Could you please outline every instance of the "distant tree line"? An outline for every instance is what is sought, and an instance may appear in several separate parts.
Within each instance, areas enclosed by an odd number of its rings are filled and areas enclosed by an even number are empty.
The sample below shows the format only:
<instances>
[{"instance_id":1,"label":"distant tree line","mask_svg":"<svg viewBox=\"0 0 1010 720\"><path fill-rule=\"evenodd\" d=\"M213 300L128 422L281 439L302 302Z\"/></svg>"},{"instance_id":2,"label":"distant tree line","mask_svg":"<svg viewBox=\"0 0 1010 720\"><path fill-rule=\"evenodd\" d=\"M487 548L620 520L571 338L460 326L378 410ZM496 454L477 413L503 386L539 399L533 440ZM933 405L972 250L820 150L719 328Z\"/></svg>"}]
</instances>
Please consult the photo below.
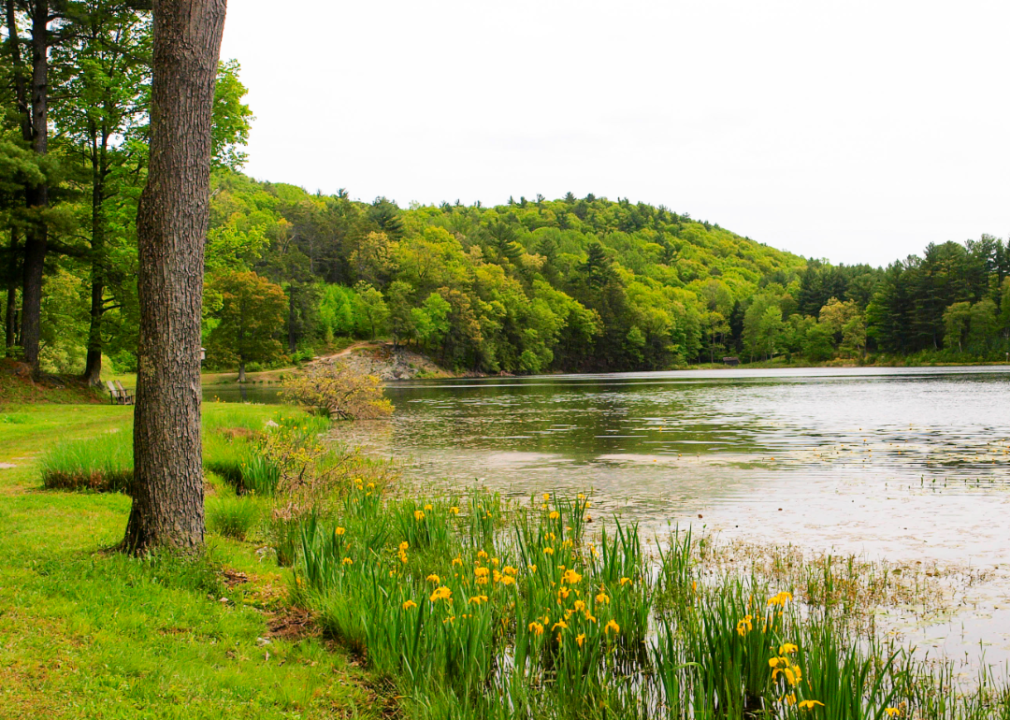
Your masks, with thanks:
<instances>
[{"instance_id":1,"label":"distant tree line","mask_svg":"<svg viewBox=\"0 0 1010 720\"><path fill-rule=\"evenodd\" d=\"M599 197L521 198L493 207L456 203L402 208L382 196L369 203L351 200L347 192L313 195L295 186L256 181L240 173L251 120L236 62L220 65L214 108L211 224L207 242L203 332L209 367L254 370L305 358L350 339L386 338L421 350L451 368L489 372L604 371L663 368L739 357L742 361L817 362L906 357L955 361L1003 358L1010 333L1007 244L996 238L928 246L923 253L882 268L835 265L782 252L668 208ZM15 0L7 3L0 43L0 333L6 354L24 359L38 371L81 374L90 382L97 382L104 362L126 371L135 368L138 330L136 208L147 175L151 39L150 14L141 0ZM42 92L31 88L39 77L47 78Z\"/></svg>"}]
</instances>

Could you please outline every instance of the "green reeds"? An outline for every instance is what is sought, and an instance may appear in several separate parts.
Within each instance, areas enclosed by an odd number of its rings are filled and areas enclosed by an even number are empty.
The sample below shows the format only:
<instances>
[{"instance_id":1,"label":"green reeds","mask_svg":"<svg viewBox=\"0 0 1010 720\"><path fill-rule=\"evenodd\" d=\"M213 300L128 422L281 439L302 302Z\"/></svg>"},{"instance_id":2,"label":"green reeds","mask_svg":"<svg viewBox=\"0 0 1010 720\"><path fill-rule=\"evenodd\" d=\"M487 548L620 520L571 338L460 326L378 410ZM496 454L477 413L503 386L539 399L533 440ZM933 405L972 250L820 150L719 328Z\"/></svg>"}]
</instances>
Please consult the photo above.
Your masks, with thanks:
<instances>
[{"instance_id":1,"label":"green reeds","mask_svg":"<svg viewBox=\"0 0 1010 720\"><path fill-rule=\"evenodd\" d=\"M63 442L50 448L43 456L40 463L43 485L46 489L65 490L87 490L103 492L128 491L133 475L132 431L120 431L104 433L92 439Z\"/></svg>"},{"instance_id":2,"label":"green reeds","mask_svg":"<svg viewBox=\"0 0 1010 720\"><path fill-rule=\"evenodd\" d=\"M591 542L570 510L586 513L586 501L536 497L530 506L519 507L480 491L463 500L376 499L375 489L356 482L333 518L309 517L299 525L294 597L317 610L325 631L363 653L373 668L396 679L411 714L421 717L632 718L661 716L681 719L798 718L856 720L902 717L944 720L1006 717L1006 683L986 694L957 694L948 682L927 693L923 677L935 677L934 668L901 651L851 631L835 617L846 612L830 571L817 590L824 605L795 602L790 592L768 587L758 577L705 572L688 532L677 532L649 559L636 527L613 521Z\"/></svg>"},{"instance_id":3,"label":"green reeds","mask_svg":"<svg viewBox=\"0 0 1010 720\"><path fill-rule=\"evenodd\" d=\"M212 532L241 541L246 539L259 522L261 515L261 509L256 499L230 495L223 495L207 499L206 507L207 527Z\"/></svg>"}]
</instances>

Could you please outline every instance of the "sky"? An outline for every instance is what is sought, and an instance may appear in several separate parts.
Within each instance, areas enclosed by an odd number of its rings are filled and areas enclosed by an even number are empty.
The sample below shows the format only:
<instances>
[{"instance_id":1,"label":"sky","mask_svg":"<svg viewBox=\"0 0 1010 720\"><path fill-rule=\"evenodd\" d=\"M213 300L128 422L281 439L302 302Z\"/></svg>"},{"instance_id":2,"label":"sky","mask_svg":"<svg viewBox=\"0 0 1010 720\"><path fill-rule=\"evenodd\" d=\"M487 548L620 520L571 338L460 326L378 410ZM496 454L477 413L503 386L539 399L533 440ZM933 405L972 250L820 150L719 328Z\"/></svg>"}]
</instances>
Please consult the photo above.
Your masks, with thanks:
<instances>
[{"instance_id":1,"label":"sky","mask_svg":"<svg viewBox=\"0 0 1010 720\"><path fill-rule=\"evenodd\" d=\"M246 172L259 179L290 183L328 194L344 187L355 200L384 196L400 204L452 202L502 204L512 197L602 196L658 204L781 249L834 262L884 264L922 250L926 243L1010 234L1010 73L1004 30L1010 25L1010 2L877 0L870 2L747 0L500 1L342 0L231 0L221 57L238 59L254 115Z\"/></svg>"}]
</instances>

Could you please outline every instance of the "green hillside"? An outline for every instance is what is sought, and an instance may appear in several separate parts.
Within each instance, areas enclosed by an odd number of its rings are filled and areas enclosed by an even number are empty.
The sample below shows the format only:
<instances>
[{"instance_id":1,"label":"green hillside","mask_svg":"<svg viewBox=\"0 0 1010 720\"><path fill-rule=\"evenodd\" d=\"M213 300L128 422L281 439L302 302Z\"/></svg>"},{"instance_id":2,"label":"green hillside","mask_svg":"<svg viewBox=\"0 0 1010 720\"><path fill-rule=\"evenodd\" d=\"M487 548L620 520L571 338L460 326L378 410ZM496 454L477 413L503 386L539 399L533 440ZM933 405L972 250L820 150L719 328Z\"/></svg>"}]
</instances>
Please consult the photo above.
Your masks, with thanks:
<instances>
[{"instance_id":1,"label":"green hillside","mask_svg":"<svg viewBox=\"0 0 1010 720\"><path fill-rule=\"evenodd\" d=\"M335 196L311 195L293 186L256 182L238 173L216 174L208 263L209 273L249 269L283 286L290 297L288 351L344 335L390 334L400 341L413 343L457 369L518 372L661 368L723 353L735 309L742 323L743 305L763 287L781 294L798 281L805 259L763 245L716 226L664 208L594 197L512 202L498 207L451 205L400 208L381 197L372 203L353 202L343 192ZM226 363L224 347L211 356Z\"/></svg>"}]
</instances>

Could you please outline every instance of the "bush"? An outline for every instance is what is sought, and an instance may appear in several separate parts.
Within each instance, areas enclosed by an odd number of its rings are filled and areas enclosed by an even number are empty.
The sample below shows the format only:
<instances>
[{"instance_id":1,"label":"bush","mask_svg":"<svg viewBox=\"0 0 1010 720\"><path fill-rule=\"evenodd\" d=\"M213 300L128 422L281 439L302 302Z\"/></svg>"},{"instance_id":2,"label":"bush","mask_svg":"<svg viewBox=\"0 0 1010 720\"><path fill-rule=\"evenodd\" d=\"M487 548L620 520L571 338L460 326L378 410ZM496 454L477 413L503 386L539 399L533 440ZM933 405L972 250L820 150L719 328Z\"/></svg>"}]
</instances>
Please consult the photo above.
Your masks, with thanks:
<instances>
[{"instance_id":1,"label":"bush","mask_svg":"<svg viewBox=\"0 0 1010 720\"><path fill-rule=\"evenodd\" d=\"M112 432L86 440L66 442L55 446L45 453L41 461L43 486L48 489L73 490L90 490L104 492L128 491L133 475L132 432Z\"/></svg>"},{"instance_id":2,"label":"bush","mask_svg":"<svg viewBox=\"0 0 1010 720\"><path fill-rule=\"evenodd\" d=\"M309 367L302 373L287 380L283 383L282 399L286 402L303 406L334 419L372 419L387 416L392 413L392 405L384 396L378 377L358 374L341 365L330 365L318 364Z\"/></svg>"}]
</instances>

